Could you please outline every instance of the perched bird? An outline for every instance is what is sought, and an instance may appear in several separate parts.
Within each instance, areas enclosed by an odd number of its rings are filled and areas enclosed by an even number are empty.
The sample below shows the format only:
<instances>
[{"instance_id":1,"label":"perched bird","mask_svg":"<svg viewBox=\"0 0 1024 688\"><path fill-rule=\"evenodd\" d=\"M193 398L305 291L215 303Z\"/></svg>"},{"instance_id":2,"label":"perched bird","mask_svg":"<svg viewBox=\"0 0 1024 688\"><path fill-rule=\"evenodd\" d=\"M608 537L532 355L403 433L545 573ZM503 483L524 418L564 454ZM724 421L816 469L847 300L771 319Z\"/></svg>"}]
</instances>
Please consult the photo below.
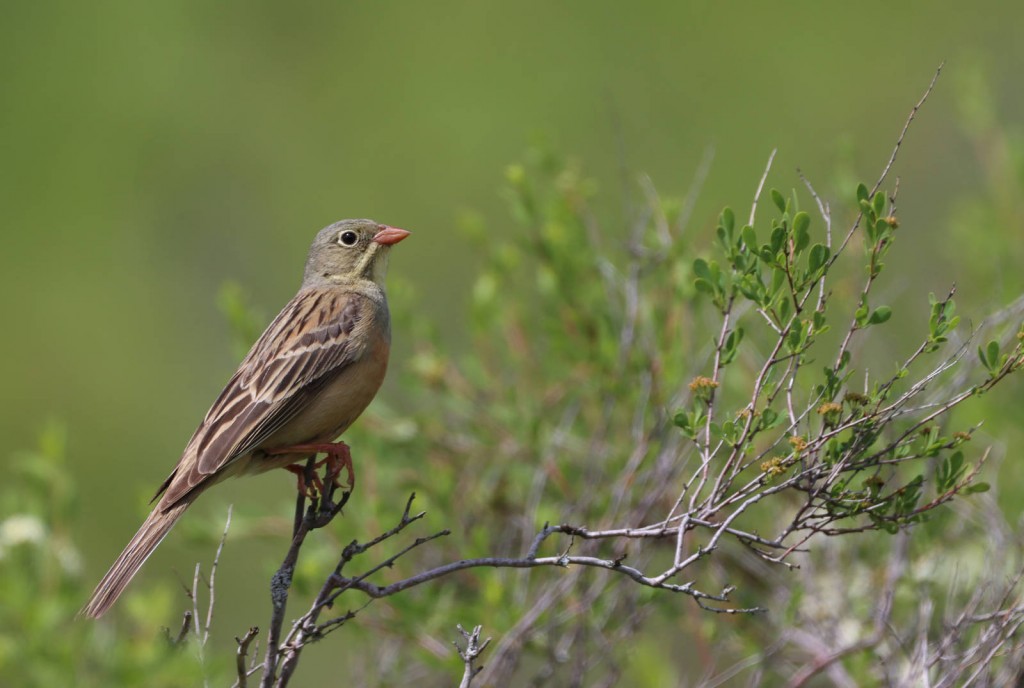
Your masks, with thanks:
<instances>
[{"instance_id":1,"label":"perched bird","mask_svg":"<svg viewBox=\"0 0 1024 688\"><path fill-rule=\"evenodd\" d=\"M212 485L228 477L290 466L322 450L353 423L373 399L385 376L390 346L390 318L383 285L390 247L407 237L410 232L364 219L340 221L319 231L310 249L301 288L256 341L188 443L179 462L157 492L155 508L97 586L80 615L99 618L112 606L142 565L194 500Z\"/></svg>"}]
</instances>

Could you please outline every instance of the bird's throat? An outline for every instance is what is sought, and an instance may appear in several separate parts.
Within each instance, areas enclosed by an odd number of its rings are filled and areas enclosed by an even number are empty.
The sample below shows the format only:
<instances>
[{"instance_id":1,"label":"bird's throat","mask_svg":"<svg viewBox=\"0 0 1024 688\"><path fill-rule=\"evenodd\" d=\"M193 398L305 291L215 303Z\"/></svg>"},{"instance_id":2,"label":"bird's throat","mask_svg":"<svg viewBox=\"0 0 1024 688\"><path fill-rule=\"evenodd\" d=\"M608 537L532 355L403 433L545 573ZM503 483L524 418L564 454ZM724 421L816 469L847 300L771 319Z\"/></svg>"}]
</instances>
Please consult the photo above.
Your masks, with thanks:
<instances>
[{"instance_id":1,"label":"bird's throat","mask_svg":"<svg viewBox=\"0 0 1024 688\"><path fill-rule=\"evenodd\" d=\"M365 265L361 265L360 277L371 280L383 289L389 261L389 250L385 247L381 247L380 249L367 253L368 260Z\"/></svg>"}]
</instances>

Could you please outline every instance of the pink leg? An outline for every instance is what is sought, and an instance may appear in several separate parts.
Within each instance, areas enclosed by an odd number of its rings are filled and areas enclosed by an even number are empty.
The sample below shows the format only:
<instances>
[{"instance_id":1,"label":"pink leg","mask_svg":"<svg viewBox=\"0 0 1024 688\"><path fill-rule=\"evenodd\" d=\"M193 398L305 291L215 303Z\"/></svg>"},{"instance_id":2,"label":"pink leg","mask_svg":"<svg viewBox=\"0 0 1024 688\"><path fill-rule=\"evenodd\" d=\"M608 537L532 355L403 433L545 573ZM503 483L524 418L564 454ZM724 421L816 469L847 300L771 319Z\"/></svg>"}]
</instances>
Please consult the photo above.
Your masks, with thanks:
<instances>
[{"instance_id":1,"label":"pink leg","mask_svg":"<svg viewBox=\"0 0 1024 688\"><path fill-rule=\"evenodd\" d=\"M307 485L305 475L305 466L298 464L293 464L284 467L284 469L294 474L297 480L297 491L303 494L310 499L315 499L318 489L322 489L322 484L318 476L314 473L312 477L313 485Z\"/></svg>"},{"instance_id":2,"label":"pink leg","mask_svg":"<svg viewBox=\"0 0 1024 688\"><path fill-rule=\"evenodd\" d=\"M331 483L336 487L343 487L349 491L353 490L355 483L355 474L350 450L347 444L343 442L325 443L302 444L276 448L266 450L268 454L276 455L285 454L325 454L325 458L313 465L315 470L326 464L325 481ZM305 483L305 467L298 464L294 464L285 468L298 476L298 489L310 496L309 487ZM338 483L337 479L343 467L347 471L348 485L344 486ZM324 486L318 476L314 476L314 486L322 492Z\"/></svg>"}]
</instances>

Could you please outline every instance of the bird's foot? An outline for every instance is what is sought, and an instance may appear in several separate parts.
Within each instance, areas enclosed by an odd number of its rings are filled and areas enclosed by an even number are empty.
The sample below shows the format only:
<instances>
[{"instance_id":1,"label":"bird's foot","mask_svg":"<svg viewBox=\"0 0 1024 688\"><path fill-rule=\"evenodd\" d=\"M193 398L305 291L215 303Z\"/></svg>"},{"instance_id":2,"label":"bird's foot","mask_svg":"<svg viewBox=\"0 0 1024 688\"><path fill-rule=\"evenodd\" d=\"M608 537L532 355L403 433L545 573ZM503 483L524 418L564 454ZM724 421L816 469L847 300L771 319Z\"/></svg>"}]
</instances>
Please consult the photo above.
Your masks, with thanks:
<instances>
[{"instance_id":1,"label":"bird's foot","mask_svg":"<svg viewBox=\"0 0 1024 688\"><path fill-rule=\"evenodd\" d=\"M297 483L296 487L298 492L306 496L308 499L313 500L317 498L319 492L322 492L322 482L313 470L310 470L310 479L307 483L307 466L300 464L291 464L283 468L296 476Z\"/></svg>"},{"instance_id":2,"label":"bird's foot","mask_svg":"<svg viewBox=\"0 0 1024 688\"><path fill-rule=\"evenodd\" d=\"M298 454L307 453L313 455L324 454L325 458L313 464L309 481L313 485L307 484L307 467L301 464L293 464L284 468L297 476L297 490L313 500L318 494L326 494L325 486L329 486L331 492L338 487L346 492L351 492L355 484L355 474L350 449L345 442L294 445L270 450L269 454ZM338 479L343 469L347 472L348 484L339 483ZM323 479L315 472L321 468L325 467Z\"/></svg>"}]
</instances>

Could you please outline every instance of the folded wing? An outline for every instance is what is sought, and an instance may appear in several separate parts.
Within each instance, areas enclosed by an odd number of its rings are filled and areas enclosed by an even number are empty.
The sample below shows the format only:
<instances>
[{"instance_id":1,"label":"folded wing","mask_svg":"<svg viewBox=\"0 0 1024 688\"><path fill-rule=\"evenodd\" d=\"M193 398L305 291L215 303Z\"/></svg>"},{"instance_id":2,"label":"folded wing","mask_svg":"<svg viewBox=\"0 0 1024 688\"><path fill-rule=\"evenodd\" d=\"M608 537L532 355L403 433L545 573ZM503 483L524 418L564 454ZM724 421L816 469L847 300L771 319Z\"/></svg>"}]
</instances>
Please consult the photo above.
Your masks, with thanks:
<instances>
[{"instance_id":1,"label":"folded wing","mask_svg":"<svg viewBox=\"0 0 1024 688\"><path fill-rule=\"evenodd\" d=\"M254 345L209 411L189 443L180 462L158 492L166 509L170 508L198 487L226 469L232 462L257 448L304 409L324 386L361 354L350 335L369 309L364 297L357 294L302 290L286 306Z\"/></svg>"}]
</instances>

